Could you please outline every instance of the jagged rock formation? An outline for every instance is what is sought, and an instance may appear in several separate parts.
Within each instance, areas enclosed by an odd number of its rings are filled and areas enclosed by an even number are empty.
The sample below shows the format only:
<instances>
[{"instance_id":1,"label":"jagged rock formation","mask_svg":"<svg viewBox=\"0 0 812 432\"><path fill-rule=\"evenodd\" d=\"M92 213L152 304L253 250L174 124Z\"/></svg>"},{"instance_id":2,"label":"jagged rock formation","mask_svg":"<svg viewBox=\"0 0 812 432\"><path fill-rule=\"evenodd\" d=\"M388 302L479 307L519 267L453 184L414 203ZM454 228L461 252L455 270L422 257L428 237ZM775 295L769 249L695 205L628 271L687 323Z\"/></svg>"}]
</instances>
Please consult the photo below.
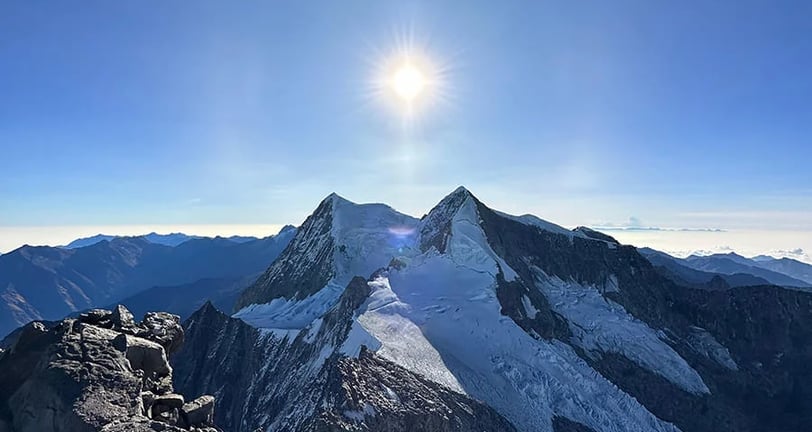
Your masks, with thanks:
<instances>
[{"instance_id":1,"label":"jagged rock formation","mask_svg":"<svg viewBox=\"0 0 812 432\"><path fill-rule=\"evenodd\" d=\"M213 432L220 431L213 424L214 399L210 396L204 396L187 403L181 395L174 392L171 367L167 357L183 344L184 333L177 316L165 313L149 313L138 323L126 308L119 306L112 311L97 309L85 313L76 318L51 323L35 322L28 324L3 343L7 348L0 353L0 431L6 432L161 431L177 432L186 431Z\"/></svg>"}]
</instances>

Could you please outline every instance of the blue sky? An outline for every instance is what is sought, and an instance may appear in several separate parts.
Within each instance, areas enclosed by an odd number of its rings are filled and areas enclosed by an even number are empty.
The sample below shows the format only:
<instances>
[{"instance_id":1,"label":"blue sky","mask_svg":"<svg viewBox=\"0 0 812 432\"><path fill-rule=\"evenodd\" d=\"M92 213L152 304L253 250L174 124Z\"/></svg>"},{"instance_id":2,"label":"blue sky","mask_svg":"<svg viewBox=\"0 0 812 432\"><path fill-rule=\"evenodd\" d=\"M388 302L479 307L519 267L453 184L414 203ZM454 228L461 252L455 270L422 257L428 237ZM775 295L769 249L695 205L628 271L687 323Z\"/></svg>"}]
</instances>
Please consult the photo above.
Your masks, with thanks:
<instances>
[{"instance_id":1,"label":"blue sky","mask_svg":"<svg viewBox=\"0 0 812 432\"><path fill-rule=\"evenodd\" d=\"M652 2L643 0L607 2L313 2L218 2L104 1L83 3L12 1L3 3L0 23L0 228L10 243L26 242L19 237L55 227L168 226L244 226L297 224L332 190L356 202L381 201L418 216L461 183L492 206L516 213L532 213L564 225L623 225L632 217L649 227L718 228L728 231L782 231L789 237L779 247L812 247L812 26L812 2ZM443 101L420 112L418 121L405 128L399 114L369 91L375 68L406 37L413 49L443 68Z\"/></svg>"}]
</instances>

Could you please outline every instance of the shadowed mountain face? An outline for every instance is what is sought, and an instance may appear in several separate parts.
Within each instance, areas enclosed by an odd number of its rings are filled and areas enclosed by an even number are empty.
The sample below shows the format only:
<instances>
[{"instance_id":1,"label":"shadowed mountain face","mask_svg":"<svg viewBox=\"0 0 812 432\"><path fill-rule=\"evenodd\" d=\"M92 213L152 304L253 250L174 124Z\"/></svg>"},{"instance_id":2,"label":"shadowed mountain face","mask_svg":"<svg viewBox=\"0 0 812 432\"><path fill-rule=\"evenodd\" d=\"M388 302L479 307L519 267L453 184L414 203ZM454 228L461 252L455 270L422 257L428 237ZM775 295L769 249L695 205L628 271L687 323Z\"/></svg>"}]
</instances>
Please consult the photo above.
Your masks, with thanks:
<instances>
[{"instance_id":1,"label":"shadowed mountain face","mask_svg":"<svg viewBox=\"0 0 812 432\"><path fill-rule=\"evenodd\" d=\"M460 187L419 221L381 205L356 205L333 195L324 200L280 257L241 297L231 318L206 305L186 322L188 341L174 361L179 389L190 394L217 392L221 401L216 414L218 423L232 431L403 430L403 424L423 412L421 431L455 430L582 431L804 431L812 414L808 365L812 358L812 294L771 286L710 290L706 286L684 285L667 278L633 247L621 245L610 237L587 229L570 231L531 216L516 217L493 211Z\"/></svg>"},{"instance_id":2,"label":"shadowed mountain face","mask_svg":"<svg viewBox=\"0 0 812 432\"><path fill-rule=\"evenodd\" d=\"M237 299L242 291L252 284L260 274L256 273L248 276L220 278L205 278L186 284L170 286L158 286L144 290L134 295L121 300L117 303L125 305L137 316L152 311L169 311L180 316L182 320L186 320L205 303L209 301L220 310L232 310Z\"/></svg>"},{"instance_id":3,"label":"shadowed mountain face","mask_svg":"<svg viewBox=\"0 0 812 432\"><path fill-rule=\"evenodd\" d=\"M187 284L206 278L236 280L262 271L275 259L295 233L295 229L284 231L278 236L239 243L224 239L192 239L174 247L153 243L138 237L114 239L75 249L25 246L0 257L0 334L4 335L19 326L33 320L55 320L77 311L107 305L155 286L169 286ZM149 305L149 298L140 299L138 305L154 310L163 310L159 295L155 307ZM221 287L225 290L230 282ZM200 297L198 306L205 298Z\"/></svg>"}]
</instances>

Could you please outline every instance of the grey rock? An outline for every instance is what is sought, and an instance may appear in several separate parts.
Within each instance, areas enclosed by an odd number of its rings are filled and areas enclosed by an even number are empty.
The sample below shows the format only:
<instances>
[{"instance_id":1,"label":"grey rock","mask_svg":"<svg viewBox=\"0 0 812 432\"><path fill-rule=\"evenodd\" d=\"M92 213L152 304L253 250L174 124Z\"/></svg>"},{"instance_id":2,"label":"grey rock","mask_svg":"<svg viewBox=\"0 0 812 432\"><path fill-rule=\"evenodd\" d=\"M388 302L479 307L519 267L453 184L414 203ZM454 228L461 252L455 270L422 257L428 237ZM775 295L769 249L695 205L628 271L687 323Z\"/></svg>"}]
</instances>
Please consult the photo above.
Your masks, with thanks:
<instances>
[{"instance_id":1,"label":"grey rock","mask_svg":"<svg viewBox=\"0 0 812 432\"><path fill-rule=\"evenodd\" d=\"M112 312L108 310L104 309L93 309L79 315L79 321L93 325L104 326L111 320L112 316Z\"/></svg>"},{"instance_id":2,"label":"grey rock","mask_svg":"<svg viewBox=\"0 0 812 432\"><path fill-rule=\"evenodd\" d=\"M141 325L142 329L137 335L154 341L163 346L167 355L174 353L183 343L184 337L184 333L179 316L163 312L148 312L145 315Z\"/></svg>"},{"instance_id":3,"label":"grey rock","mask_svg":"<svg viewBox=\"0 0 812 432\"><path fill-rule=\"evenodd\" d=\"M213 420L214 408L214 397L209 395L205 395L183 405L181 409L181 415L189 426L197 425L202 425L211 424Z\"/></svg>"},{"instance_id":4,"label":"grey rock","mask_svg":"<svg viewBox=\"0 0 812 432\"><path fill-rule=\"evenodd\" d=\"M184 429L163 422L147 419L135 419L131 420L109 424L100 430L103 432L184 432Z\"/></svg>"},{"instance_id":5,"label":"grey rock","mask_svg":"<svg viewBox=\"0 0 812 432\"><path fill-rule=\"evenodd\" d=\"M180 408L184 406L184 396L177 394L171 393L168 394L157 396L154 402L154 405L161 405L166 406L172 408Z\"/></svg>"},{"instance_id":6,"label":"grey rock","mask_svg":"<svg viewBox=\"0 0 812 432\"><path fill-rule=\"evenodd\" d=\"M143 370L146 378L153 380L162 377L168 376L172 371L168 361L163 347L157 343L143 338L125 334L117 334L117 346L123 346L126 357L133 369Z\"/></svg>"},{"instance_id":7,"label":"grey rock","mask_svg":"<svg viewBox=\"0 0 812 432\"><path fill-rule=\"evenodd\" d=\"M121 305L117 305L113 311L111 315L111 319L116 329L125 330L134 329L136 325L134 318L132 314L125 306Z\"/></svg>"},{"instance_id":8,"label":"grey rock","mask_svg":"<svg viewBox=\"0 0 812 432\"><path fill-rule=\"evenodd\" d=\"M116 321L124 325L113 324L112 313L98 310L84 314L77 319L67 319L52 325L34 322L20 329L0 361L0 432L24 432L167 431L171 432L186 430L178 426L178 408L183 406L183 396L172 393L172 370L167 361L164 347L157 342L121 332L129 327L140 332L146 329L142 324L128 321L125 310L118 309ZM157 330L159 322L167 323L168 330L163 333L166 343L183 339L167 314L152 327ZM155 407L167 407L156 419L148 417Z\"/></svg>"},{"instance_id":9,"label":"grey rock","mask_svg":"<svg viewBox=\"0 0 812 432\"><path fill-rule=\"evenodd\" d=\"M142 404L144 409L143 413L149 417L151 417L150 412L151 414L151 408L155 401L156 396L153 392L149 391L145 391L141 393Z\"/></svg>"}]
</instances>

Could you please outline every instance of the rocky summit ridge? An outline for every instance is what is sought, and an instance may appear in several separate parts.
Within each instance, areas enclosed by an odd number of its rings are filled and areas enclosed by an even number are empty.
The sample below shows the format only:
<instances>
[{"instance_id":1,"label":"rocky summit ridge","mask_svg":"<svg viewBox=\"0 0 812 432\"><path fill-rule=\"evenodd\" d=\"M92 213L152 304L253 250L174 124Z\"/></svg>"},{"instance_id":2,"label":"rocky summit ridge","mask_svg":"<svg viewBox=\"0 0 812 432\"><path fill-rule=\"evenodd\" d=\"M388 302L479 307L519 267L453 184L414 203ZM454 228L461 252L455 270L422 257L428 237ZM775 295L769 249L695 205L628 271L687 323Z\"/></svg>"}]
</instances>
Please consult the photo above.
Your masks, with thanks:
<instances>
[{"instance_id":1,"label":"rocky summit ridge","mask_svg":"<svg viewBox=\"0 0 812 432\"><path fill-rule=\"evenodd\" d=\"M139 323L123 305L112 310L94 309L78 316L57 322L32 322L4 340L0 354L0 432L89 432L93 431L116 432L181 431L216 432L221 430L213 424L214 397L205 395L191 401L174 392L173 371L167 357L180 347L184 339L184 332L178 316L160 312L148 312Z\"/></svg>"}]
</instances>

